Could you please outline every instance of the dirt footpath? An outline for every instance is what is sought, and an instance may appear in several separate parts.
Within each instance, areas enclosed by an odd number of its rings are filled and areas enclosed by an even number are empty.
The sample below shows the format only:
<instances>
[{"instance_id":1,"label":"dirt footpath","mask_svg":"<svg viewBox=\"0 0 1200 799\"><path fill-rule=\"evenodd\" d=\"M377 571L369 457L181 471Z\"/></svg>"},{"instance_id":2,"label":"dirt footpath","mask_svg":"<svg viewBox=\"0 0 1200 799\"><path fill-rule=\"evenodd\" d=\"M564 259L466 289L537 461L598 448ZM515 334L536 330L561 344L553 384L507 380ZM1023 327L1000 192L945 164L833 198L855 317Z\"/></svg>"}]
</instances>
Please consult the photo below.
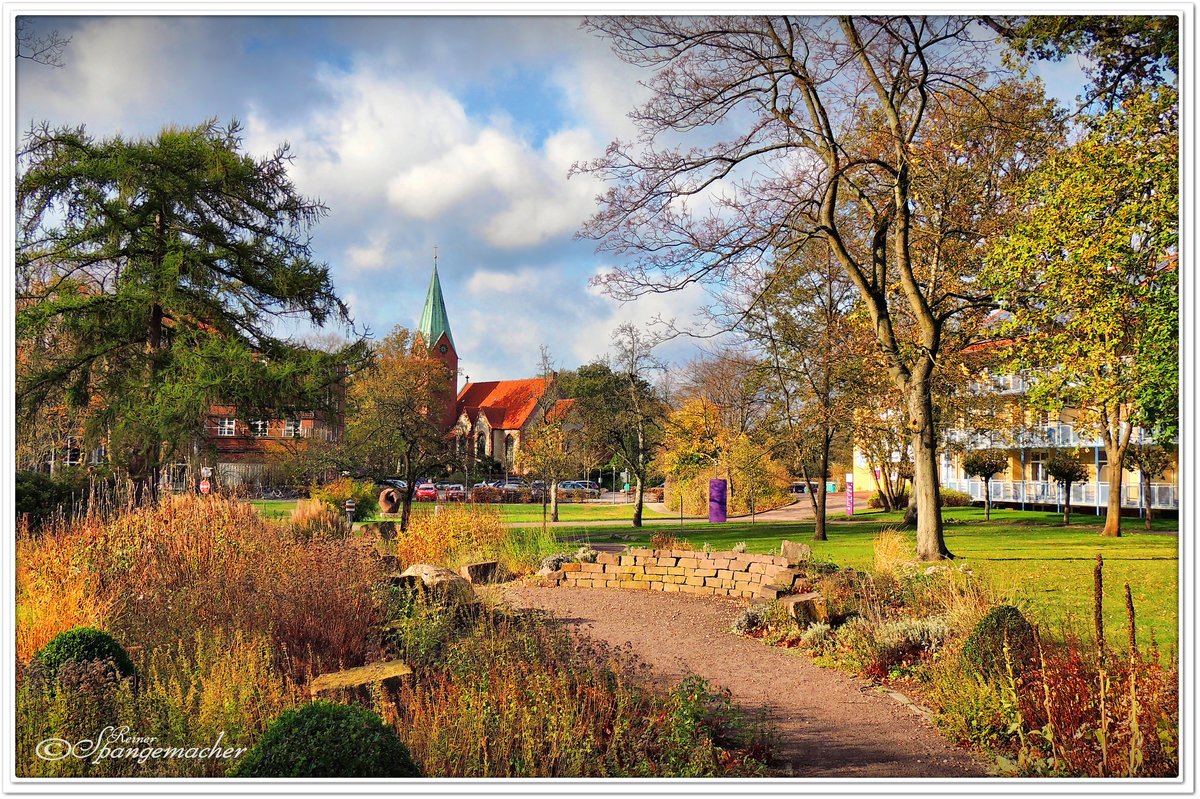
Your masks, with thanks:
<instances>
[{"instance_id":1,"label":"dirt footpath","mask_svg":"<svg viewBox=\"0 0 1200 799\"><path fill-rule=\"evenodd\" d=\"M510 602L518 607L542 609L572 625L578 625L594 637L619 646L629 641L634 651L660 675L674 679L691 672L730 690L736 704L751 710L765 707L778 736L778 756L784 763L775 776L822 777L954 777L988 776L988 763L952 745L916 713L892 699L872 692L866 681L812 664L809 658L729 633L729 625L742 606L740 601L643 591L600 589L543 588L511 583L502 590Z\"/></svg>"}]
</instances>

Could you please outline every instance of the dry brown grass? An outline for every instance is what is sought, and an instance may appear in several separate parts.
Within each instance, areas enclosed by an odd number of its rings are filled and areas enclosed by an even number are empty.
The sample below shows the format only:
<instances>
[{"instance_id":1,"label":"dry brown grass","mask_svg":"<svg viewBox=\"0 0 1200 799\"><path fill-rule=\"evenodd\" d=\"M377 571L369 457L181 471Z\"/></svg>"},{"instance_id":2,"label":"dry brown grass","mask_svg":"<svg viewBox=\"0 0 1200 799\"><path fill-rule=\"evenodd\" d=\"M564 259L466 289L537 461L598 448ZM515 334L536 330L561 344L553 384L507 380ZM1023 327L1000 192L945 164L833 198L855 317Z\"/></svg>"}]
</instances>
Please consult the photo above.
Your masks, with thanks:
<instances>
[{"instance_id":1,"label":"dry brown grass","mask_svg":"<svg viewBox=\"0 0 1200 799\"><path fill-rule=\"evenodd\" d=\"M297 679L307 670L361 664L377 650L374 631L381 612L373 592L382 568L366 544L355 539L294 541L283 525L264 521L250 505L215 497L166 497L158 506L137 510L105 524L88 520L46 535L22 539L19 576L19 656L26 660L57 632L85 622L106 628L125 645L148 650L190 639L199 629L267 633L280 653L286 652Z\"/></svg>"},{"instance_id":2,"label":"dry brown grass","mask_svg":"<svg viewBox=\"0 0 1200 799\"><path fill-rule=\"evenodd\" d=\"M903 565L913 560L912 553L915 547L913 540L906 534L895 528L887 528L880 531L874 538L874 573L894 575L898 573Z\"/></svg>"},{"instance_id":3,"label":"dry brown grass","mask_svg":"<svg viewBox=\"0 0 1200 799\"><path fill-rule=\"evenodd\" d=\"M27 663L37 651L59 633L77 626L105 627L114 604L111 592L102 590L89 572L78 565L78 554L83 551L96 527L85 523L73 526L53 525L40 535L33 535L25 525L18 531L15 550L17 597L16 632L16 653L19 660Z\"/></svg>"}]
</instances>

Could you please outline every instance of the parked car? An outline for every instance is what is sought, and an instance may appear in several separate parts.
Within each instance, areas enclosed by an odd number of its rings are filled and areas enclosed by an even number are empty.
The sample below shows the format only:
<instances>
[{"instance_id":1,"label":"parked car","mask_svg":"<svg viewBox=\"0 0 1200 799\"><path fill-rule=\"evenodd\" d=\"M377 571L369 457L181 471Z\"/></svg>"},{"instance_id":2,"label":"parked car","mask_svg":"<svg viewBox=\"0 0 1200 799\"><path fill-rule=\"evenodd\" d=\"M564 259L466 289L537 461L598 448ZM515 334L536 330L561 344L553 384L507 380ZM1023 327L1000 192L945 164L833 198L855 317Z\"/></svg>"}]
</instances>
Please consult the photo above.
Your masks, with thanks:
<instances>
[{"instance_id":1,"label":"parked car","mask_svg":"<svg viewBox=\"0 0 1200 799\"><path fill-rule=\"evenodd\" d=\"M599 489L590 486L587 481L565 481L559 484L559 489L563 491L572 492L581 496L592 497L596 497L600 495Z\"/></svg>"},{"instance_id":2,"label":"parked car","mask_svg":"<svg viewBox=\"0 0 1200 799\"><path fill-rule=\"evenodd\" d=\"M391 478L379 480L379 485L393 488L403 493L407 488L407 484L406 480Z\"/></svg>"},{"instance_id":3,"label":"parked car","mask_svg":"<svg viewBox=\"0 0 1200 799\"><path fill-rule=\"evenodd\" d=\"M418 485L415 490L414 498L419 501L437 501L438 497L437 487L431 483L423 483Z\"/></svg>"},{"instance_id":4,"label":"parked car","mask_svg":"<svg viewBox=\"0 0 1200 799\"><path fill-rule=\"evenodd\" d=\"M466 491L464 485L460 484L448 484L445 490L444 497L446 501L465 501L467 497Z\"/></svg>"}]
</instances>

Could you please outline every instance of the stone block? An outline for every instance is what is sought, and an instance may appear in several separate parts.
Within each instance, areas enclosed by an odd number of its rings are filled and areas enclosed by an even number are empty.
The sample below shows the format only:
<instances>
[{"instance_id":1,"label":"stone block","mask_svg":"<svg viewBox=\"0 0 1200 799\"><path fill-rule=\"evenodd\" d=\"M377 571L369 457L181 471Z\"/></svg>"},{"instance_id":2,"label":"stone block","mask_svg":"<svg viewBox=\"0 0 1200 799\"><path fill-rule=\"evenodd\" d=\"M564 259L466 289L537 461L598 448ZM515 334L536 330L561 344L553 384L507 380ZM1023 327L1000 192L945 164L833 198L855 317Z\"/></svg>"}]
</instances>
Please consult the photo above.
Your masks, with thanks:
<instances>
[{"instance_id":1,"label":"stone block","mask_svg":"<svg viewBox=\"0 0 1200 799\"><path fill-rule=\"evenodd\" d=\"M635 556L651 556L655 554L655 550L648 548L631 548L628 554Z\"/></svg>"},{"instance_id":2,"label":"stone block","mask_svg":"<svg viewBox=\"0 0 1200 799\"><path fill-rule=\"evenodd\" d=\"M656 565L663 567L675 567L677 564L677 559L673 557L660 556L656 558Z\"/></svg>"},{"instance_id":3,"label":"stone block","mask_svg":"<svg viewBox=\"0 0 1200 799\"><path fill-rule=\"evenodd\" d=\"M609 564L616 565L619 560L619 556L614 553L599 553L597 556L596 562L602 564Z\"/></svg>"},{"instance_id":4,"label":"stone block","mask_svg":"<svg viewBox=\"0 0 1200 799\"><path fill-rule=\"evenodd\" d=\"M568 562L561 565L561 570L565 572L576 572L580 571L583 564L574 562Z\"/></svg>"},{"instance_id":5,"label":"stone block","mask_svg":"<svg viewBox=\"0 0 1200 799\"><path fill-rule=\"evenodd\" d=\"M814 622L821 622L828 623L829 617L827 603L824 597L818 591L804 594L795 594L784 597L780 600L802 628Z\"/></svg>"},{"instance_id":6,"label":"stone block","mask_svg":"<svg viewBox=\"0 0 1200 799\"><path fill-rule=\"evenodd\" d=\"M712 568L719 570L725 570L729 568L730 560L727 558L714 556L710 560Z\"/></svg>"},{"instance_id":7,"label":"stone block","mask_svg":"<svg viewBox=\"0 0 1200 799\"><path fill-rule=\"evenodd\" d=\"M721 578L725 580L732 580L735 573L727 569L719 569L716 576Z\"/></svg>"},{"instance_id":8,"label":"stone block","mask_svg":"<svg viewBox=\"0 0 1200 799\"><path fill-rule=\"evenodd\" d=\"M690 576L685 579L685 584L692 586L704 586L704 577Z\"/></svg>"},{"instance_id":9,"label":"stone block","mask_svg":"<svg viewBox=\"0 0 1200 799\"><path fill-rule=\"evenodd\" d=\"M604 568L600 563L580 563L580 571L587 573L602 573Z\"/></svg>"},{"instance_id":10,"label":"stone block","mask_svg":"<svg viewBox=\"0 0 1200 799\"><path fill-rule=\"evenodd\" d=\"M757 594L757 598L769 601L775 600L787 594L790 588L786 586L768 584L764 584L759 587Z\"/></svg>"},{"instance_id":11,"label":"stone block","mask_svg":"<svg viewBox=\"0 0 1200 799\"><path fill-rule=\"evenodd\" d=\"M677 564L680 568L689 569L694 569L699 567L700 563L698 559L694 557L685 557L678 560Z\"/></svg>"},{"instance_id":12,"label":"stone block","mask_svg":"<svg viewBox=\"0 0 1200 799\"><path fill-rule=\"evenodd\" d=\"M657 566L647 566L645 570L648 575L664 575L668 572L665 568Z\"/></svg>"},{"instance_id":13,"label":"stone block","mask_svg":"<svg viewBox=\"0 0 1200 799\"><path fill-rule=\"evenodd\" d=\"M655 582L650 585L650 589L653 590L662 591L664 587L664 584L660 582Z\"/></svg>"},{"instance_id":14,"label":"stone block","mask_svg":"<svg viewBox=\"0 0 1200 799\"><path fill-rule=\"evenodd\" d=\"M314 697L321 692L359 687L364 685L385 684L413 674L412 669L406 664L398 660L382 662L316 676L311 681L309 685L310 694Z\"/></svg>"},{"instance_id":15,"label":"stone block","mask_svg":"<svg viewBox=\"0 0 1200 799\"><path fill-rule=\"evenodd\" d=\"M693 571L693 576L706 577L715 577L717 572L715 569L709 568L698 568Z\"/></svg>"},{"instance_id":16,"label":"stone block","mask_svg":"<svg viewBox=\"0 0 1200 799\"><path fill-rule=\"evenodd\" d=\"M787 565L798 565L811 559L811 547L805 544L791 541L786 539L781 541L781 555L787 561Z\"/></svg>"},{"instance_id":17,"label":"stone block","mask_svg":"<svg viewBox=\"0 0 1200 799\"><path fill-rule=\"evenodd\" d=\"M663 583L663 591L668 593L675 592L679 592L681 587L680 585L669 583Z\"/></svg>"},{"instance_id":18,"label":"stone block","mask_svg":"<svg viewBox=\"0 0 1200 799\"><path fill-rule=\"evenodd\" d=\"M624 566L630 566L635 565L635 558L630 555L621 555L619 565Z\"/></svg>"},{"instance_id":19,"label":"stone block","mask_svg":"<svg viewBox=\"0 0 1200 799\"><path fill-rule=\"evenodd\" d=\"M667 573L673 575L685 575L688 571L682 567L676 566L672 567L668 567Z\"/></svg>"},{"instance_id":20,"label":"stone block","mask_svg":"<svg viewBox=\"0 0 1200 799\"><path fill-rule=\"evenodd\" d=\"M753 562L748 565L747 571L752 574L759 574L764 573L767 567L766 565L760 562Z\"/></svg>"}]
</instances>

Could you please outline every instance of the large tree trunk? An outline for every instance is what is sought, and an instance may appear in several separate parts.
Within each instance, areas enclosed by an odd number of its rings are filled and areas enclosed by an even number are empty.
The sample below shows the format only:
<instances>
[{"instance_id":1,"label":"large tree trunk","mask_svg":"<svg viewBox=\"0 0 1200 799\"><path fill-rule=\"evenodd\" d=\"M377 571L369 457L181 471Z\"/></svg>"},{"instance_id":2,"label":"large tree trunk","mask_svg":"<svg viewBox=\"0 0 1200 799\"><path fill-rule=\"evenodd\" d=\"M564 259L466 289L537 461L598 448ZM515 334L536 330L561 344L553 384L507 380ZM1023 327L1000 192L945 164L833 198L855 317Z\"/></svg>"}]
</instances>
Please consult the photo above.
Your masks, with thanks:
<instances>
[{"instance_id":1,"label":"large tree trunk","mask_svg":"<svg viewBox=\"0 0 1200 799\"><path fill-rule=\"evenodd\" d=\"M1064 526L1069 526L1072 507L1071 502L1071 492L1072 482L1066 482L1062 484L1064 488Z\"/></svg>"},{"instance_id":2,"label":"large tree trunk","mask_svg":"<svg viewBox=\"0 0 1200 799\"><path fill-rule=\"evenodd\" d=\"M932 400L928 379L920 379L915 376L905 388L910 424L912 428L913 468L912 494L916 500L915 505L917 512L917 555L922 560L935 560L953 558L944 541L942 520L940 510L940 491L937 470L937 455Z\"/></svg>"},{"instance_id":3,"label":"large tree trunk","mask_svg":"<svg viewBox=\"0 0 1200 799\"><path fill-rule=\"evenodd\" d=\"M1132 431L1132 425L1125 423L1127 409L1120 405L1104 405L1101 410L1102 434L1109 470L1109 494L1106 511L1105 524L1101 535L1112 537L1120 537L1121 487L1125 457Z\"/></svg>"},{"instance_id":4,"label":"large tree trunk","mask_svg":"<svg viewBox=\"0 0 1200 799\"><path fill-rule=\"evenodd\" d=\"M1123 464L1120 459L1115 459L1106 446L1109 457L1109 493L1106 511L1105 525L1102 532L1103 536L1117 537L1121 535L1120 523L1121 505L1121 487L1123 471Z\"/></svg>"},{"instance_id":5,"label":"large tree trunk","mask_svg":"<svg viewBox=\"0 0 1200 799\"><path fill-rule=\"evenodd\" d=\"M819 471L815 515L815 526L813 539L819 541L827 540L826 518L827 500L827 489L826 480L828 473L829 460L832 436L828 429L823 437Z\"/></svg>"},{"instance_id":6,"label":"large tree trunk","mask_svg":"<svg viewBox=\"0 0 1200 799\"><path fill-rule=\"evenodd\" d=\"M553 522L559 522L559 512L557 492L558 490L558 482L553 480L550 484L550 496L551 518Z\"/></svg>"},{"instance_id":7,"label":"large tree trunk","mask_svg":"<svg viewBox=\"0 0 1200 799\"><path fill-rule=\"evenodd\" d=\"M983 479L985 490L985 521L990 521L991 500L990 497L990 477L986 477Z\"/></svg>"},{"instance_id":8,"label":"large tree trunk","mask_svg":"<svg viewBox=\"0 0 1200 799\"><path fill-rule=\"evenodd\" d=\"M635 502L632 525L639 528L642 526L642 518L644 495L643 480L641 475L635 475Z\"/></svg>"},{"instance_id":9,"label":"large tree trunk","mask_svg":"<svg viewBox=\"0 0 1200 799\"><path fill-rule=\"evenodd\" d=\"M880 496L882 508L885 512L889 512L894 509L890 500L890 492L885 491L878 475L884 472L880 468L877 475L876 468L873 464L868 463L868 467L879 496Z\"/></svg>"},{"instance_id":10,"label":"large tree trunk","mask_svg":"<svg viewBox=\"0 0 1200 799\"><path fill-rule=\"evenodd\" d=\"M1145 472L1140 472L1142 501L1144 508L1144 517L1145 529L1149 532L1152 528L1152 508L1151 481L1149 475Z\"/></svg>"}]
</instances>

